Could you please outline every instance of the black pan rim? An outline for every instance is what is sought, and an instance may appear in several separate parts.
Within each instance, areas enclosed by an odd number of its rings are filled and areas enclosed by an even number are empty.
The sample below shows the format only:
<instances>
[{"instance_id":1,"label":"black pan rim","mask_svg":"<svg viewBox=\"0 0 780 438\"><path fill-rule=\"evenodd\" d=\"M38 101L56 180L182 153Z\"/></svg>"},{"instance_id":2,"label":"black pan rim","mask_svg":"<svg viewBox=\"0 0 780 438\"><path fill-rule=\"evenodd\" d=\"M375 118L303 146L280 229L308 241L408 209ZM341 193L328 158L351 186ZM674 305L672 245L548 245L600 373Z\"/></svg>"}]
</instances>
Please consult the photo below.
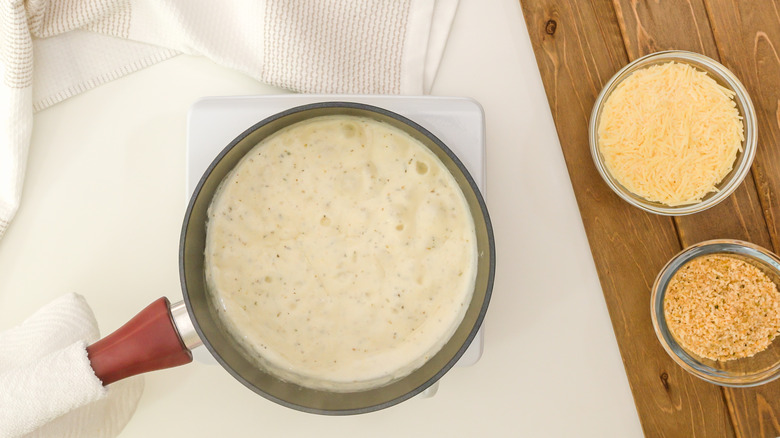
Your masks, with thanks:
<instances>
[{"instance_id":1,"label":"black pan rim","mask_svg":"<svg viewBox=\"0 0 780 438\"><path fill-rule=\"evenodd\" d=\"M491 299L495 273L495 242L492 225L485 201L473 178L459 158L437 137L425 128L404 116L377 106L347 101L326 101L297 106L272 115L256 123L240 134L217 155L204 172L190 197L183 221L178 254L180 283L186 308L195 329L204 345L221 366L237 380L252 391L277 404L303 412L333 416L362 414L388 408L418 395L437 381L453 367L471 344L483 322ZM336 410L327 410L308 407L286 401L267 393L242 377L217 353L202 330L195 316L187 289L184 266L186 233L189 225L193 207L204 185L217 165L230 150L257 129L278 119L297 113L320 108L340 108L357 109L377 113L394 119L409 126L431 140L446 153L464 176L476 198L485 222L489 246L489 267L485 297L476 320L466 339L451 360L434 375L415 389L386 402L354 409Z\"/></svg>"}]
</instances>

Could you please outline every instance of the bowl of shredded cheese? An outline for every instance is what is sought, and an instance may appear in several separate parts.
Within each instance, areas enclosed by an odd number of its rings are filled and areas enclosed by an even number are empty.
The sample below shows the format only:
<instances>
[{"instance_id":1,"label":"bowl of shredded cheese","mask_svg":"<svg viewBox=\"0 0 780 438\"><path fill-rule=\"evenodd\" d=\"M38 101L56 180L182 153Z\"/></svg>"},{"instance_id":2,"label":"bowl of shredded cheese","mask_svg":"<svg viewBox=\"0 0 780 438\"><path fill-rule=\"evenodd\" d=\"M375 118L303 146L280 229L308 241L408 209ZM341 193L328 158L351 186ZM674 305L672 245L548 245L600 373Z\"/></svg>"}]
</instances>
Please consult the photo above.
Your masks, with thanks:
<instances>
[{"instance_id":1,"label":"bowl of shredded cheese","mask_svg":"<svg viewBox=\"0 0 780 438\"><path fill-rule=\"evenodd\" d=\"M780 258L768 250L748 242L722 239L708 241L693 245L677 255L661 270L652 289L651 316L655 332L661 344L674 361L684 369L697 377L722 386L743 387L760 385L780 377L780 340L776 339L780 331Z\"/></svg>"},{"instance_id":2,"label":"bowl of shredded cheese","mask_svg":"<svg viewBox=\"0 0 780 438\"><path fill-rule=\"evenodd\" d=\"M648 212L669 216L693 214L714 206L733 193L749 172L755 153L757 141L756 115L752 102L745 88L736 76L720 63L697 53L682 51L662 51L638 59L624 67L609 80L596 100L589 123L589 138L591 153L598 171L610 188L625 201Z\"/></svg>"}]
</instances>

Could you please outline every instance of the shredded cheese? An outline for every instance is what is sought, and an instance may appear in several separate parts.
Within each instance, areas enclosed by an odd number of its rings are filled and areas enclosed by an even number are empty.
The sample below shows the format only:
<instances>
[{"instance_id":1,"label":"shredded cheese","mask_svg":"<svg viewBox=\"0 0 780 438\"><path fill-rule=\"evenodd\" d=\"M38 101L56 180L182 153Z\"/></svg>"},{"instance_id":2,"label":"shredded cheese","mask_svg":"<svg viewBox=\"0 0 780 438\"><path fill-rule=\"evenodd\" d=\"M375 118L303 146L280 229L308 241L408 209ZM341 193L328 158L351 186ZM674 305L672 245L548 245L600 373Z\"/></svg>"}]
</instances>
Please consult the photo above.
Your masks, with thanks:
<instances>
[{"instance_id":1,"label":"shredded cheese","mask_svg":"<svg viewBox=\"0 0 780 438\"><path fill-rule=\"evenodd\" d=\"M648 200L671 206L687 205L699 202L709 193L717 191L717 186L730 171L744 140L742 119L733 99L735 93L719 84L704 72L686 64L670 62L665 64L655 65L636 71L618 85L605 102L598 126L598 147L608 170L615 179L629 191Z\"/></svg>"}]
</instances>

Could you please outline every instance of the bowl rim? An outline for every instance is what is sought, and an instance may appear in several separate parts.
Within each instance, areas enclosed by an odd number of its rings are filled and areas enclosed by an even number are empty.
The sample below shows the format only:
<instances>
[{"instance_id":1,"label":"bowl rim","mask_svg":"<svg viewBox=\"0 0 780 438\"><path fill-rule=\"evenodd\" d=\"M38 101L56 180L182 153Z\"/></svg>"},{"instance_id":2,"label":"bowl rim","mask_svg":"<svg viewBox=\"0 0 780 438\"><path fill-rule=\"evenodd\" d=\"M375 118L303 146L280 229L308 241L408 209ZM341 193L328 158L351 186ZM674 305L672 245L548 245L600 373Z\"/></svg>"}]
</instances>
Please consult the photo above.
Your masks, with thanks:
<instances>
[{"instance_id":1,"label":"bowl rim","mask_svg":"<svg viewBox=\"0 0 780 438\"><path fill-rule=\"evenodd\" d=\"M672 276L683 266L690 261L698 257L711 254L734 254L746 257L758 259L774 267L780 276L780 257L767 249L752 243L735 239L713 239L694 244L684 249L671 258L659 272L651 289L650 309L653 328L659 343L675 363L691 374L701 379L720 386L731 387L749 387L758 386L780 378L780 361L771 368L748 376L730 377L726 374L699 363L680 347L666 326L663 304L667 285Z\"/></svg>"},{"instance_id":2,"label":"bowl rim","mask_svg":"<svg viewBox=\"0 0 780 438\"><path fill-rule=\"evenodd\" d=\"M758 129L754 105L747 90L739 79L727 68L717 61L699 53L681 50L666 50L652 53L641 57L624 66L610 78L601 90L594 103L589 120L588 129L589 145L592 158L600 176L615 194L630 204L647 212L665 216L680 216L694 214L715 206L730 196L743 181L749 172L756 154ZM742 156L736 163L733 176L712 196L697 203L671 207L642 199L625 188L611 176L601 158L598 148L598 135L596 123L604 103L613 90L631 73L646 65L651 65L663 60L687 63L701 70L712 70L721 75L730 89L735 92L735 99L745 109L744 114L740 112L744 125L743 131L744 137Z\"/></svg>"}]
</instances>

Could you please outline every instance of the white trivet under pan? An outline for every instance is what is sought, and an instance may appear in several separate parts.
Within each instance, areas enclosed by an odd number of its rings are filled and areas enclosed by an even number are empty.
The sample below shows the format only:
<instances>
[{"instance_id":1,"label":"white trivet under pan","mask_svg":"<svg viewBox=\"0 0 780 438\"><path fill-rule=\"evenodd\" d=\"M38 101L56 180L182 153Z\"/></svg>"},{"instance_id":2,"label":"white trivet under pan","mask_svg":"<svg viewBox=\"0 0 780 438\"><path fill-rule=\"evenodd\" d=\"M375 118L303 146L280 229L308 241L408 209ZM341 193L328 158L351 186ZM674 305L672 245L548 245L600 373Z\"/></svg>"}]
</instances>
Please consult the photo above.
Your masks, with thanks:
<instances>
[{"instance_id":1,"label":"white trivet under pan","mask_svg":"<svg viewBox=\"0 0 780 438\"><path fill-rule=\"evenodd\" d=\"M397 96L341 95L293 95L210 97L200 99L190 107L187 124L186 155L186 195L188 200L202 175L220 151L240 134L256 123L276 113L298 106L317 102L332 101L357 102L381 107L402 115L424 127L444 142L463 162L484 196L486 179L485 164L485 134L484 113L478 102L467 98L423 96L419 97ZM471 366L480 359L483 349L484 337L482 327L471 345L455 366ZM200 362L217 363L205 347L198 347L193 352L194 358Z\"/></svg>"}]
</instances>

